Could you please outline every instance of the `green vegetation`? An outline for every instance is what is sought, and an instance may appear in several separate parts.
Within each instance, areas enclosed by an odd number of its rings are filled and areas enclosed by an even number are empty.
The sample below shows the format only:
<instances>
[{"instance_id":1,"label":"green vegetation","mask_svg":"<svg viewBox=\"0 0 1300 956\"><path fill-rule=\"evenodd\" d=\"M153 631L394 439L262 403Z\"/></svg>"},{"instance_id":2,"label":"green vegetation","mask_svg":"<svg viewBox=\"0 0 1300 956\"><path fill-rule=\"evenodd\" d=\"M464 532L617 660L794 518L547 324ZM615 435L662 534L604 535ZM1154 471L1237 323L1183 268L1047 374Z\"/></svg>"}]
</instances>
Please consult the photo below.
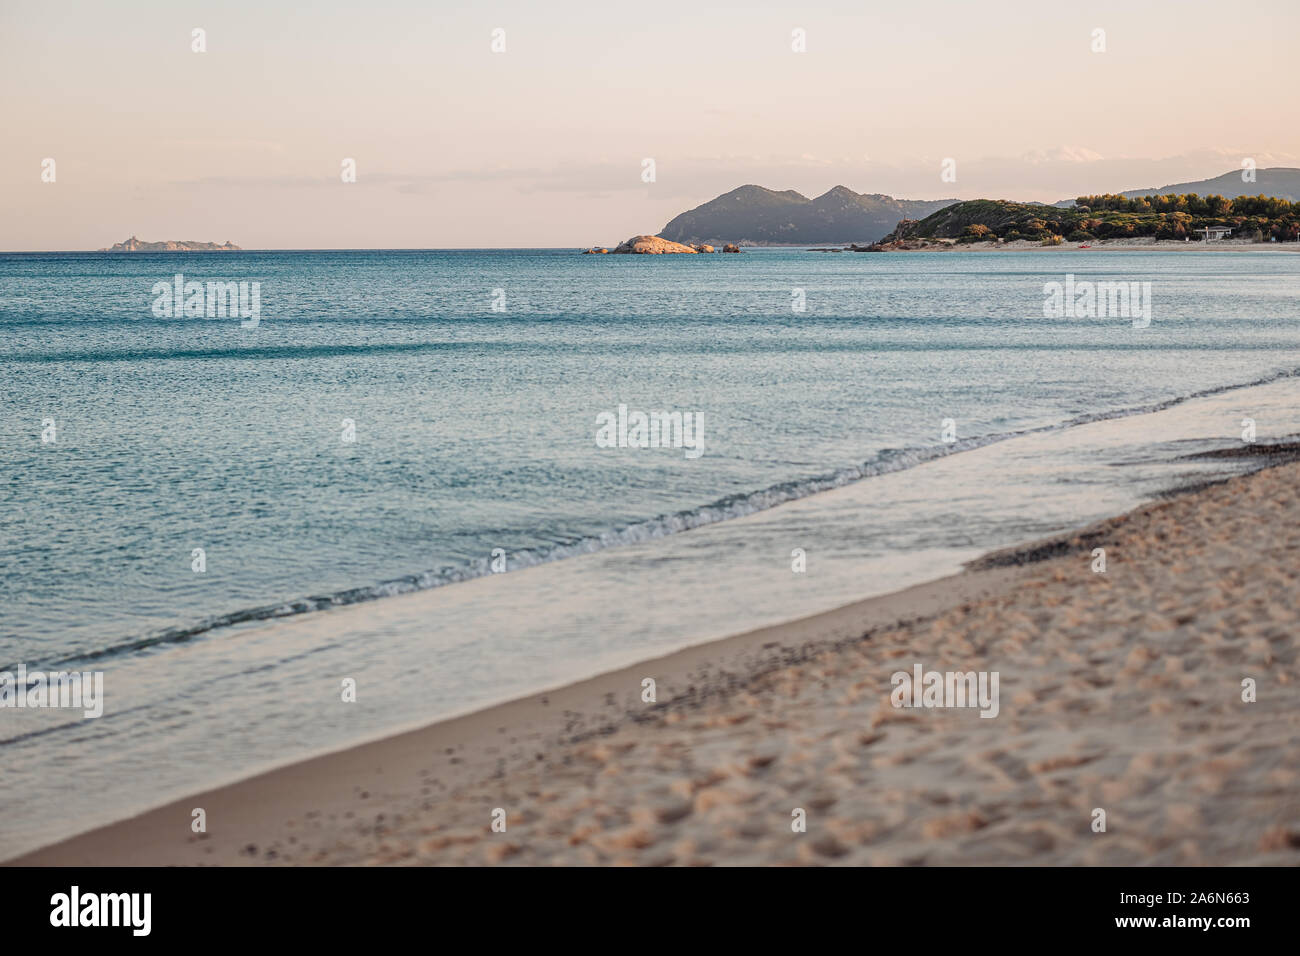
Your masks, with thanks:
<instances>
[{"instance_id":1,"label":"green vegetation","mask_svg":"<svg viewBox=\"0 0 1300 956\"><path fill-rule=\"evenodd\" d=\"M1132 198L1109 194L1077 197L1075 207L1067 208L993 200L978 200L955 203L919 221L905 221L881 242L915 239L950 239L962 243L1025 239L1052 246L1066 240L1073 242L1140 237L1198 241L1204 227L1230 227L1233 237L1269 241L1296 241L1300 236L1300 203L1261 195L1231 199L1216 195L1181 194Z\"/></svg>"}]
</instances>

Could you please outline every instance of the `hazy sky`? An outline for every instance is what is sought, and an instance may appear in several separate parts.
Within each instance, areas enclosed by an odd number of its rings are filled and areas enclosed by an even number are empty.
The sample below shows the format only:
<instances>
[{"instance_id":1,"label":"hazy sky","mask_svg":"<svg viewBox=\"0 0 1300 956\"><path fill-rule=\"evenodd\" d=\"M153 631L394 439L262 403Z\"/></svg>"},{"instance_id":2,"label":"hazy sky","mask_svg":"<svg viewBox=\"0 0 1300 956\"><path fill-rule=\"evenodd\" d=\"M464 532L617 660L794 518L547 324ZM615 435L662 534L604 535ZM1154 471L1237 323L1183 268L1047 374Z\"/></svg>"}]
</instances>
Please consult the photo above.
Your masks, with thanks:
<instances>
[{"instance_id":1,"label":"hazy sky","mask_svg":"<svg viewBox=\"0 0 1300 956\"><path fill-rule=\"evenodd\" d=\"M582 246L658 231L675 214L745 182L816 195L837 184L906 198L987 197L1045 201L1214 176L1254 158L1260 167L1300 164L1295 38L1300 31L1300 3L1196 0L913 2L909 0L700 0L690 3L546 2L313 2L141 0L0 0L0 249L91 249L126 238L231 241L247 248ZM957 182L940 181L941 162L956 159ZM343 159L356 159L357 182L341 182ZM206 30L206 53L191 50L193 29ZM792 52L794 29L806 30L806 53ZM41 182L44 159L55 159L55 183ZM491 52L495 28L505 30L505 53ZM1105 53L1091 52L1095 28L1105 30ZM645 158L654 158L656 182L641 181Z\"/></svg>"}]
</instances>

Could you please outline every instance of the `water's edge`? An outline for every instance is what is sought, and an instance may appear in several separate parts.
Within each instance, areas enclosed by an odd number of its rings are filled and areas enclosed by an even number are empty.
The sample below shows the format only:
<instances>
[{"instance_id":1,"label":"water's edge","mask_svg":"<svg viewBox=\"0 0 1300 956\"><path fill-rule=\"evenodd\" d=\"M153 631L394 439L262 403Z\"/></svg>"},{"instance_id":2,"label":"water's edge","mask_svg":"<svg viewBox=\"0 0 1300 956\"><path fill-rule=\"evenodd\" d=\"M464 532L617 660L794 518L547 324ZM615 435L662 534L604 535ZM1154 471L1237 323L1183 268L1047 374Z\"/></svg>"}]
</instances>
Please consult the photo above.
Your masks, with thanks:
<instances>
[{"instance_id":1,"label":"water's edge","mask_svg":"<svg viewBox=\"0 0 1300 956\"><path fill-rule=\"evenodd\" d=\"M1300 368L1283 370L1248 382L1218 386L1148 404L1077 416L1055 424L961 439L952 444L884 449L872 460L809 478L783 482L757 491L730 495L697 507L636 522L563 544L516 551L506 556L507 572L657 539L753 514L877 476L908 470L937 459L1028 435L1062 431L1080 425L1154 413L1201 398L1259 386L1300 375ZM494 573L487 557L462 566L430 570L319 596L310 596L239 610L94 649L87 648L53 660L26 663L31 669L51 669L109 658L161 645L183 642L236 625L306 614L460 583ZM0 664L0 670L13 670L18 663Z\"/></svg>"},{"instance_id":2,"label":"water's edge","mask_svg":"<svg viewBox=\"0 0 1300 956\"><path fill-rule=\"evenodd\" d=\"M690 649L706 648L750 634L786 627L868 601L872 602L954 577L946 570L887 591L846 602L838 600L811 613L801 613L775 624L767 624L673 646L647 647L641 656L608 661L597 672L577 674L521 692L515 688L498 697L479 700L467 706L450 710L431 720L427 717L405 722L343 740L337 740L317 749L245 767L228 778L216 778L186 794L169 791L160 802L136 805L114 817L98 820L85 829L51 839L49 834L36 836L36 843L14 845L1 860L9 860L39 850L192 797L325 756L341 753L398 736L432 727L593 680ZM1130 409L1115 413L1090 416L1080 424L1160 411L1196 398L1258 386L1296 376L1294 371L1280 373L1252 383L1215 389L1158 403L1145 411ZM1033 536L1009 547L1026 548L1060 537L1060 531L1044 536ZM1061 431L1069 424L1032 429L1021 434ZM959 446L939 451L925 461L966 449ZM1073 525L1071 531L1094 523L1094 517ZM984 551L985 555L1009 549L1006 545ZM1159 496L1148 496L1136 507L1142 507ZM1263 462L1259 468L1273 467L1281 462ZM1117 517L1132 512L1132 507L1110 516ZM893 469L897 471L923 463L919 462ZM982 447L1000 439L966 447ZM785 502L773 502L768 509Z\"/></svg>"}]
</instances>

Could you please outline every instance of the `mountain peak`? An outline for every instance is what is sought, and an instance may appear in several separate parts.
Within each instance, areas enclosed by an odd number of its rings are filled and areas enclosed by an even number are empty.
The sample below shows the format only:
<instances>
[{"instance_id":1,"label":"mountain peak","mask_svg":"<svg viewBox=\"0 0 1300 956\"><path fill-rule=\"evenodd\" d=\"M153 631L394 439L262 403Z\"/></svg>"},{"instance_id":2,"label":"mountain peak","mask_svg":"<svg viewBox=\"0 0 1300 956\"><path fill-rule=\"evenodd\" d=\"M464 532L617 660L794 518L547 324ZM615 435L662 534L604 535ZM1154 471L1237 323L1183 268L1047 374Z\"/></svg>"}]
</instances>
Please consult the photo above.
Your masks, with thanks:
<instances>
[{"instance_id":1,"label":"mountain peak","mask_svg":"<svg viewBox=\"0 0 1300 956\"><path fill-rule=\"evenodd\" d=\"M765 244L814 244L838 242L871 242L887 234L902 219L924 217L956 200L908 201L881 195L862 195L843 185L837 185L815 199L810 199L793 190L776 191L754 184L745 184L674 218L659 232L663 238L678 242L719 244L743 242Z\"/></svg>"},{"instance_id":2,"label":"mountain peak","mask_svg":"<svg viewBox=\"0 0 1300 956\"><path fill-rule=\"evenodd\" d=\"M778 191L754 184L745 184L719 196L713 202L732 198L743 199L758 199L768 197L783 197L800 201L807 201L807 197L793 190Z\"/></svg>"}]
</instances>

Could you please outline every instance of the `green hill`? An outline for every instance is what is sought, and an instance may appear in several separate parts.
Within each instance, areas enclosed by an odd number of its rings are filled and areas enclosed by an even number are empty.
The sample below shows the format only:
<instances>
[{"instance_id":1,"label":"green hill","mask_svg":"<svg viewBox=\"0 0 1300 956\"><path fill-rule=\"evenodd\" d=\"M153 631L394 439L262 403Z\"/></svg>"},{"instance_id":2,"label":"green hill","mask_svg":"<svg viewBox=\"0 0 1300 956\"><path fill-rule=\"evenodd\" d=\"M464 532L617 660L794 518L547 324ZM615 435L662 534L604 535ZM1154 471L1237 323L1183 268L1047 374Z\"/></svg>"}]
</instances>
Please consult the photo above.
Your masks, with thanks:
<instances>
[{"instance_id":1,"label":"green hill","mask_svg":"<svg viewBox=\"0 0 1300 956\"><path fill-rule=\"evenodd\" d=\"M961 243L993 241L1035 240L1048 243L1143 237L1176 240L1200 238L1199 231L1207 227L1231 227L1234 237L1295 242L1300 236L1300 203L1263 195L1231 198L1215 195L1176 194L1134 197L1109 194L1079 197L1071 208L996 200L977 200L955 203L923 219L903 221L877 245L881 246L918 240L947 240Z\"/></svg>"}]
</instances>

